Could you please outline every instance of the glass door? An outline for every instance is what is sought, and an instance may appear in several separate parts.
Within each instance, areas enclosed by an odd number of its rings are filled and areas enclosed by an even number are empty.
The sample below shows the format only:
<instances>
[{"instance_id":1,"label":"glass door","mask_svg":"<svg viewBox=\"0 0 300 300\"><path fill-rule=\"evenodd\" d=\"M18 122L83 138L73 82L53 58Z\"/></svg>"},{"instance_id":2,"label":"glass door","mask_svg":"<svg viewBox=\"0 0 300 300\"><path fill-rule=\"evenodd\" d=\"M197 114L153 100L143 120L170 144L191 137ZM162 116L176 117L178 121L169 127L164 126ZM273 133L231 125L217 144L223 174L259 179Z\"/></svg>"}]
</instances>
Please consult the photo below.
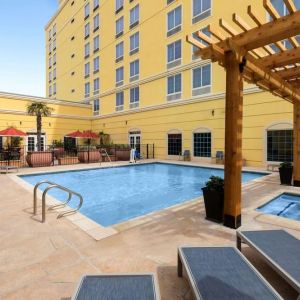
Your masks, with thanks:
<instances>
[{"instance_id":1,"label":"glass door","mask_svg":"<svg viewBox=\"0 0 300 300\"><path fill-rule=\"evenodd\" d=\"M35 151L39 150L37 148L37 135L29 135L27 138L27 151ZM41 137L41 151L44 151L45 147L45 137L43 134Z\"/></svg>"},{"instance_id":2,"label":"glass door","mask_svg":"<svg viewBox=\"0 0 300 300\"><path fill-rule=\"evenodd\" d=\"M137 154L138 158L140 156L141 146L141 135L140 131L135 131L137 132L130 132L129 135L129 142L132 149L136 149Z\"/></svg>"}]
</instances>

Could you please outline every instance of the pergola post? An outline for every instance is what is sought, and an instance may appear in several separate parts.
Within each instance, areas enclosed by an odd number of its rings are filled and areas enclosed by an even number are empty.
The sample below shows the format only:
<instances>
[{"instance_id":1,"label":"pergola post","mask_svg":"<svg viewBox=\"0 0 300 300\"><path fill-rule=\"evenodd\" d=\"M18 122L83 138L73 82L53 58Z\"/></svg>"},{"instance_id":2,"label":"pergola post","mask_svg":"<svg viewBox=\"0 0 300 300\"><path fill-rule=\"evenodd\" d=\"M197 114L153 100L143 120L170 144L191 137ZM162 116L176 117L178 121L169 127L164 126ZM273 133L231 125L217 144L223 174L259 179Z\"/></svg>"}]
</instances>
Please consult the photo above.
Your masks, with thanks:
<instances>
[{"instance_id":1,"label":"pergola post","mask_svg":"<svg viewBox=\"0 0 300 300\"><path fill-rule=\"evenodd\" d=\"M241 183L242 161L242 124L243 102L243 63L241 65L233 51L229 51L225 53L226 82L225 123L225 169L224 220L224 225L231 228L237 228L241 226Z\"/></svg>"},{"instance_id":2,"label":"pergola post","mask_svg":"<svg viewBox=\"0 0 300 300\"><path fill-rule=\"evenodd\" d=\"M296 102L295 102L293 106L294 114L294 128L293 135L294 140L293 145L293 163L294 167L293 172L294 186L300 186L300 103Z\"/></svg>"}]
</instances>

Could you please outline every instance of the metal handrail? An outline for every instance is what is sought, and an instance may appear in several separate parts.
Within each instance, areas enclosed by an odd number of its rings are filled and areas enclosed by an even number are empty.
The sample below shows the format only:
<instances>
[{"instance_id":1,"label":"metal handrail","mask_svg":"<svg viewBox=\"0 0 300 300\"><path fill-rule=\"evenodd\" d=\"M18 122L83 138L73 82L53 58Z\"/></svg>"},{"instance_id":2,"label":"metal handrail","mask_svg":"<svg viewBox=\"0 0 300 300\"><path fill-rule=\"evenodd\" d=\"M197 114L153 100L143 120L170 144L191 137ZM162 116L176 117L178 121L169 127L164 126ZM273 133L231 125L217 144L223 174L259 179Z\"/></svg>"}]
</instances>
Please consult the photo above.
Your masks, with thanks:
<instances>
[{"instance_id":1,"label":"metal handrail","mask_svg":"<svg viewBox=\"0 0 300 300\"><path fill-rule=\"evenodd\" d=\"M101 148L100 152L102 157L103 151L106 156L107 157L108 157L109 162L112 163L111 159L106 149L105 148Z\"/></svg>"},{"instance_id":2,"label":"metal handrail","mask_svg":"<svg viewBox=\"0 0 300 300\"><path fill-rule=\"evenodd\" d=\"M74 209L69 210L61 213L56 218L60 218L67 214L69 214L77 212L81 207L83 203L83 198L80 194L60 185L57 184L50 181L42 181L38 183L37 183L34 188L34 195L33 206L34 206L33 210L33 214L36 215L37 211L37 189L41 184L45 184L45 183L50 185L43 191L42 198L42 221L44 224L46 217L46 196L49 190L56 188L66 192L68 193L68 199L64 202L61 204L50 206L49 209L55 209L61 207L65 207L71 200L73 195L77 196L80 200L78 206Z\"/></svg>"}]
</instances>

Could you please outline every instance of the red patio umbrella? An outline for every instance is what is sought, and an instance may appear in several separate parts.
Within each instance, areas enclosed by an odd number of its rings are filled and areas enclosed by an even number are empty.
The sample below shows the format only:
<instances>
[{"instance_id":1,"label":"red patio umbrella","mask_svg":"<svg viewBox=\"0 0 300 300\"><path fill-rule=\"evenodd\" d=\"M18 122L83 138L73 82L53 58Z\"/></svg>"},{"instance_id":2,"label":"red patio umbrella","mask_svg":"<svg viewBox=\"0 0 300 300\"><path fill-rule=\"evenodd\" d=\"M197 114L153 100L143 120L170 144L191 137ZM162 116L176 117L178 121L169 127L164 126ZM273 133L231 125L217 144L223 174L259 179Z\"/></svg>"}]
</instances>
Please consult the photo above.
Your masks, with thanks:
<instances>
[{"instance_id":1,"label":"red patio umbrella","mask_svg":"<svg viewBox=\"0 0 300 300\"><path fill-rule=\"evenodd\" d=\"M27 134L22 131L12 127L11 127L9 128L8 128L4 130L0 131L0 136L5 137L23 137L27 135Z\"/></svg>"},{"instance_id":2,"label":"red patio umbrella","mask_svg":"<svg viewBox=\"0 0 300 300\"><path fill-rule=\"evenodd\" d=\"M90 130L86 131L83 131L82 136L82 138L92 139L96 139L100 137L99 136L98 134L93 132Z\"/></svg>"},{"instance_id":3,"label":"red patio umbrella","mask_svg":"<svg viewBox=\"0 0 300 300\"><path fill-rule=\"evenodd\" d=\"M83 133L78 130L69 134L65 135L65 137L76 138L83 138Z\"/></svg>"}]
</instances>

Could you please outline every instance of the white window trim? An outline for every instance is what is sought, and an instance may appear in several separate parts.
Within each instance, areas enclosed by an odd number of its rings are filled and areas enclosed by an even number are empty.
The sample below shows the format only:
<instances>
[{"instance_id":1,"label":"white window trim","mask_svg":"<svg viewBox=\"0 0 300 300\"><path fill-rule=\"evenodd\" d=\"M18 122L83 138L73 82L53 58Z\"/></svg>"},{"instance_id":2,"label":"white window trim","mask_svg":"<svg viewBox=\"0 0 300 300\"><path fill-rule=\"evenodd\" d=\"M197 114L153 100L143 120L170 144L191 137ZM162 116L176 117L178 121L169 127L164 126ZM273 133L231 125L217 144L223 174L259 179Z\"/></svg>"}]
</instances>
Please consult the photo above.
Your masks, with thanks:
<instances>
[{"instance_id":1,"label":"white window trim","mask_svg":"<svg viewBox=\"0 0 300 300\"><path fill-rule=\"evenodd\" d=\"M182 30L181 26L182 28L183 16L183 9L182 5L180 5L170 10L167 14L166 30L167 34L173 30L174 30L180 27ZM168 16L170 12L174 11L179 7L181 7L181 23L178 25L170 29L168 29Z\"/></svg>"}]
</instances>

